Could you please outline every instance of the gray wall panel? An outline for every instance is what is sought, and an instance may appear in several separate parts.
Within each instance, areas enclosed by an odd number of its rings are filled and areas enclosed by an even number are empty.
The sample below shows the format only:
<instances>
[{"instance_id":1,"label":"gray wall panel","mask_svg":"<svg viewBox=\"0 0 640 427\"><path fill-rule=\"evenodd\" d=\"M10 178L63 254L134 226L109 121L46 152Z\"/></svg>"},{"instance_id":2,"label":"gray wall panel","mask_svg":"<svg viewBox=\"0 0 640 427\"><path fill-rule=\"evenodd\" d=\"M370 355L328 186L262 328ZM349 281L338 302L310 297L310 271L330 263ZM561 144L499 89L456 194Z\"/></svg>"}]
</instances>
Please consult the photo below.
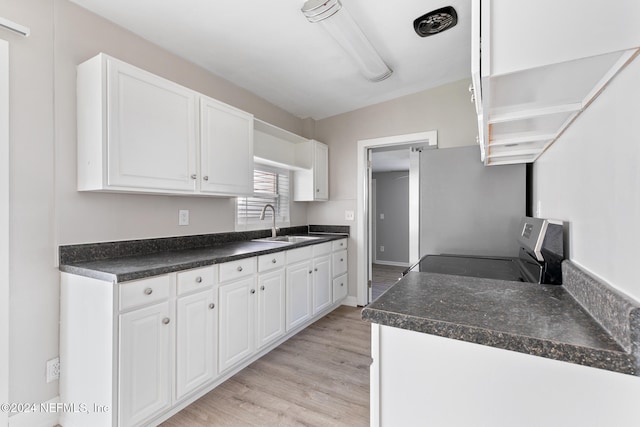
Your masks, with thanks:
<instances>
[{"instance_id":1,"label":"gray wall panel","mask_svg":"<svg viewBox=\"0 0 640 427\"><path fill-rule=\"evenodd\" d=\"M446 253L489 255L518 256L518 247L515 237L517 235L520 217L525 214L525 164L485 167L480 161L479 147L470 147L430 150L424 151L421 156L421 224L420 255Z\"/></svg>"}]
</instances>

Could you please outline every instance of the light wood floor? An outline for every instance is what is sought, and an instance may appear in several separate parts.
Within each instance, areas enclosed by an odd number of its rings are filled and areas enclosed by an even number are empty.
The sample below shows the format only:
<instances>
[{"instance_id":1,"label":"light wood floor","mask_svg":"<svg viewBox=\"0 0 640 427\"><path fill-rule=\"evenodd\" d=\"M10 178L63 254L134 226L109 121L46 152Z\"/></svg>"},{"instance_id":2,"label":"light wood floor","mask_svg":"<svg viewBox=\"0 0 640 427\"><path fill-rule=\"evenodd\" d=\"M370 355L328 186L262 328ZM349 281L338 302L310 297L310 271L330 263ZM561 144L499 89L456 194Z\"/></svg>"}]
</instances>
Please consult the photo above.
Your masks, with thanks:
<instances>
[{"instance_id":1,"label":"light wood floor","mask_svg":"<svg viewBox=\"0 0 640 427\"><path fill-rule=\"evenodd\" d=\"M242 426L369 426L370 323L361 320L359 308L342 306L316 322L246 368L191 405L162 424L163 427Z\"/></svg>"},{"instance_id":2,"label":"light wood floor","mask_svg":"<svg viewBox=\"0 0 640 427\"><path fill-rule=\"evenodd\" d=\"M372 300L376 299L389 288L398 281L406 267L393 266L380 264L372 264Z\"/></svg>"}]
</instances>

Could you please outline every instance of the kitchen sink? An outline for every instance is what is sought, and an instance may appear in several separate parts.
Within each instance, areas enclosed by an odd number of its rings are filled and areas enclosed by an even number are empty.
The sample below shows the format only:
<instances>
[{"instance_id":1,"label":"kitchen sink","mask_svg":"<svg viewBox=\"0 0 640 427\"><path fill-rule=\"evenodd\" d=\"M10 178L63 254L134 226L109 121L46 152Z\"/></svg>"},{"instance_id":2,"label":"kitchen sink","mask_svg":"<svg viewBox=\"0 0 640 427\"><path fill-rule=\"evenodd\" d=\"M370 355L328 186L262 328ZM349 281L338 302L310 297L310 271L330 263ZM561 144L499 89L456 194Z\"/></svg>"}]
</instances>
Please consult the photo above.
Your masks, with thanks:
<instances>
[{"instance_id":1,"label":"kitchen sink","mask_svg":"<svg viewBox=\"0 0 640 427\"><path fill-rule=\"evenodd\" d=\"M320 239L323 237L313 236L302 236L286 235L284 236L280 236L272 237L257 239L253 239L253 241L270 242L287 244L291 244L305 242Z\"/></svg>"}]
</instances>

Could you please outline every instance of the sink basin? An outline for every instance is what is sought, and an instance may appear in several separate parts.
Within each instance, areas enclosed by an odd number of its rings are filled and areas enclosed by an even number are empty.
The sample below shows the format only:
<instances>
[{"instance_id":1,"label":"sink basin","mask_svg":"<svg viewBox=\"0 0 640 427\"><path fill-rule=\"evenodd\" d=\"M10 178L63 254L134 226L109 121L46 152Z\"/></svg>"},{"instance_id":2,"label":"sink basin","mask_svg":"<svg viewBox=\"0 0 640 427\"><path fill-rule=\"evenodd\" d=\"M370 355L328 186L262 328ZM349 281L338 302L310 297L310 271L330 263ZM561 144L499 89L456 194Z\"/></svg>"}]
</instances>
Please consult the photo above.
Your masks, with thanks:
<instances>
[{"instance_id":1,"label":"sink basin","mask_svg":"<svg viewBox=\"0 0 640 427\"><path fill-rule=\"evenodd\" d=\"M272 242L276 243L291 244L304 242L314 240L321 239L321 237L313 236L296 236L291 235L287 236L280 236L257 239L254 239L253 241Z\"/></svg>"}]
</instances>

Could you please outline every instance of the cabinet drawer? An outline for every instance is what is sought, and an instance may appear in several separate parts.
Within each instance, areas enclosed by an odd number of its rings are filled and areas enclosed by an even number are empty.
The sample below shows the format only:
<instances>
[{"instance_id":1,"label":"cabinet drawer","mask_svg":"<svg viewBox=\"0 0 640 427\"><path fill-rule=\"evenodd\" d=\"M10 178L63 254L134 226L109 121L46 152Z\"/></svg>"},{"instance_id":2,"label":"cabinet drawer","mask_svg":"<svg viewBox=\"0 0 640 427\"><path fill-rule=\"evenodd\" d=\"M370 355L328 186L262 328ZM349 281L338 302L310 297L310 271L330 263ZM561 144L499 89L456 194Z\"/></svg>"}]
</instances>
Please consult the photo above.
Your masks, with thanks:
<instances>
[{"instance_id":1,"label":"cabinet drawer","mask_svg":"<svg viewBox=\"0 0 640 427\"><path fill-rule=\"evenodd\" d=\"M309 259L313 256L313 246L307 246L300 248L286 251L286 260L287 264L292 264L301 261Z\"/></svg>"},{"instance_id":2,"label":"cabinet drawer","mask_svg":"<svg viewBox=\"0 0 640 427\"><path fill-rule=\"evenodd\" d=\"M333 272L334 276L337 276L346 273L348 268L347 257L347 250L343 250L333 254Z\"/></svg>"},{"instance_id":3,"label":"cabinet drawer","mask_svg":"<svg viewBox=\"0 0 640 427\"><path fill-rule=\"evenodd\" d=\"M130 282L126 282L119 285L119 296L120 310L125 310L129 308L148 304L168 299L170 287L170 275L163 275L155 277Z\"/></svg>"},{"instance_id":4,"label":"cabinet drawer","mask_svg":"<svg viewBox=\"0 0 640 427\"><path fill-rule=\"evenodd\" d=\"M348 276L349 275L345 274L339 277L338 277L333 280L333 303L334 303L343 299L347 296L348 292Z\"/></svg>"},{"instance_id":5,"label":"cabinet drawer","mask_svg":"<svg viewBox=\"0 0 640 427\"><path fill-rule=\"evenodd\" d=\"M256 257L252 257L245 259L219 264L219 276L220 282L230 281L231 280L253 274L256 272Z\"/></svg>"},{"instance_id":6,"label":"cabinet drawer","mask_svg":"<svg viewBox=\"0 0 640 427\"><path fill-rule=\"evenodd\" d=\"M347 239L340 239L342 240L333 241L332 244L332 249L333 251L337 251L343 249L347 249Z\"/></svg>"},{"instance_id":7,"label":"cabinet drawer","mask_svg":"<svg viewBox=\"0 0 640 427\"><path fill-rule=\"evenodd\" d=\"M215 284L215 265L202 268L198 268L177 273L177 288L178 296L192 291L209 287Z\"/></svg>"},{"instance_id":8,"label":"cabinet drawer","mask_svg":"<svg viewBox=\"0 0 640 427\"><path fill-rule=\"evenodd\" d=\"M332 249L332 242L327 242L325 243L317 244L312 246L313 248L313 255L314 257L330 253Z\"/></svg>"},{"instance_id":9,"label":"cabinet drawer","mask_svg":"<svg viewBox=\"0 0 640 427\"><path fill-rule=\"evenodd\" d=\"M285 251L271 254L262 255L258 257L258 272L266 271L277 268L284 267L285 263Z\"/></svg>"}]
</instances>

